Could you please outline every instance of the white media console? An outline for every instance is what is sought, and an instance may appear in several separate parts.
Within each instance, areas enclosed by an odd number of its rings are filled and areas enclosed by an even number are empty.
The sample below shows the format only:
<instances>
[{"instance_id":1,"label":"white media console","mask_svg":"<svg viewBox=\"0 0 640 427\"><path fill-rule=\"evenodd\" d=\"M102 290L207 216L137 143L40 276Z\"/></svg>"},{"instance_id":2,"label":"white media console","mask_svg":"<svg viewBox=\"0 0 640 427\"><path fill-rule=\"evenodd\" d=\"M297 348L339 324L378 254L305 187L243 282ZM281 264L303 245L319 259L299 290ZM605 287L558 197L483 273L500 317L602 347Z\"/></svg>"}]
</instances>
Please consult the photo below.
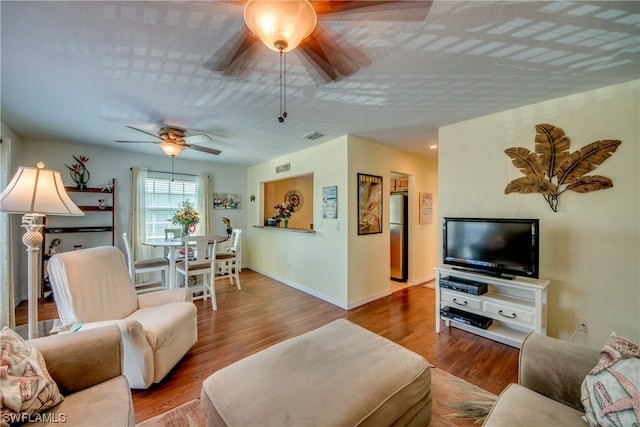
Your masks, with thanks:
<instances>
[{"instance_id":1,"label":"white media console","mask_svg":"<svg viewBox=\"0 0 640 427\"><path fill-rule=\"evenodd\" d=\"M498 278L450 268L436 268L436 333L440 333L441 320L445 320L446 327L453 326L478 335L515 347L520 348L525 337L532 331L546 336L547 288L550 282L549 280L518 277L511 279ZM474 326L441 316L440 309L446 306L456 308L468 312L491 318L493 323L486 329ZM488 284L488 289L486 293L480 295L449 289L441 288L440 280L446 278L453 280L457 278Z\"/></svg>"}]
</instances>

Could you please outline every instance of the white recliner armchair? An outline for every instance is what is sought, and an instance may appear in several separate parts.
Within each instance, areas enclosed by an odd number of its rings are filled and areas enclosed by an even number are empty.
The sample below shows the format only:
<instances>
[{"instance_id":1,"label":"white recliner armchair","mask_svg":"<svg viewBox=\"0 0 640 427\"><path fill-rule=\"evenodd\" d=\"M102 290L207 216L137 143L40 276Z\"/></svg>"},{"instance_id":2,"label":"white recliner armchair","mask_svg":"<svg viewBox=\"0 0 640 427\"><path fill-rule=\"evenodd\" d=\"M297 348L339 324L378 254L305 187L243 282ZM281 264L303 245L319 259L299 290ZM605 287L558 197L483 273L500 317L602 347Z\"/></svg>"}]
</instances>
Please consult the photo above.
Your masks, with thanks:
<instances>
[{"instance_id":1,"label":"white recliner armchair","mask_svg":"<svg viewBox=\"0 0 640 427\"><path fill-rule=\"evenodd\" d=\"M55 254L49 261L48 268L58 312L60 318L82 322L82 329L88 329L114 323L119 326L124 352L123 371L132 389L146 389L153 383L159 382L180 360L197 340L197 310L192 301L191 291L185 288L166 290L137 295L132 284L124 256L116 247L107 246Z\"/></svg>"}]
</instances>

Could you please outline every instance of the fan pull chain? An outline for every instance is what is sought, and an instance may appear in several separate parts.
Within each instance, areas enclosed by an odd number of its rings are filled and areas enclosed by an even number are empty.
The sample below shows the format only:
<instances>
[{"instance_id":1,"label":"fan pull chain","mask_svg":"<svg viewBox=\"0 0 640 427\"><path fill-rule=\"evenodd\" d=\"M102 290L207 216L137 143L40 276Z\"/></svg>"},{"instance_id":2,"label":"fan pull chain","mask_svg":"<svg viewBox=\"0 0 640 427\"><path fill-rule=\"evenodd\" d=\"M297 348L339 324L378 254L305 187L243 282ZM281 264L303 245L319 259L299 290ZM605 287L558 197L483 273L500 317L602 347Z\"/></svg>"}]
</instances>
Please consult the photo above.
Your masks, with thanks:
<instances>
[{"instance_id":1,"label":"fan pull chain","mask_svg":"<svg viewBox=\"0 0 640 427\"><path fill-rule=\"evenodd\" d=\"M284 49L280 49L280 110L281 114L278 118L279 123L283 123L287 117L286 106L286 53Z\"/></svg>"},{"instance_id":2,"label":"fan pull chain","mask_svg":"<svg viewBox=\"0 0 640 427\"><path fill-rule=\"evenodd\" d=\"M287 118L286 103L287 75L286 55L286 51L283 56L284 64L283 70L284 78L284 88L283 101L284 109L283 114L283 118Z\"/></svg>"},{"instance_id":3,"label":"fan pull chain","mask_svg":"<svg viewBox=\"0 0 640 427\"><path fill-rule=\"evenodd\" d=\"M172 163L171 168L171 182L174 182L174 162L175 156L171 156Z\"/></svg>"},{"instance_id":4,"label":"fan pull chain","mask_svg":"<svg viewBox=\"0 0 640 427\"><path fill-rule=\"evenodd\" d=\"M284 122L284 117L282 117L283 106L282 103L282 97L283 75L283 55L284 53L282 49L280 50L279 63L280 70L279 79L279 95L280 111L280 115L277 120L281 123Z\"/></svg>"}]
</instances>

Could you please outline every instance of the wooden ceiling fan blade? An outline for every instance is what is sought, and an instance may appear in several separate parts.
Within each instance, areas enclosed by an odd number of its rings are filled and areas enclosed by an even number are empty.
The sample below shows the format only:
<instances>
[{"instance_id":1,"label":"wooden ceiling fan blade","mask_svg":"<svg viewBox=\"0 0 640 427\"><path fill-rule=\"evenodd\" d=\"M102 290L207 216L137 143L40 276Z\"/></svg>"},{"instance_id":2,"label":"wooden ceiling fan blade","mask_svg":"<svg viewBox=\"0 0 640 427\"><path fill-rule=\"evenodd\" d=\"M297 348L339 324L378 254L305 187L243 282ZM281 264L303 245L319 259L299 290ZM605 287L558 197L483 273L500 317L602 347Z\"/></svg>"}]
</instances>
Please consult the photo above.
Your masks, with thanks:
<instances>
[{"instance_id":1,"label":"wooden ceiling fan blade","mask_svg":"<svg viewBox=\"0 0 640 427\"><path fill-rule=\"evenodd\" d=\"M228 75L234 74L242 65L250 60L255 54L257 50L259 39L252 34L247 28L243 28L223 45L204 65L205 68Z\"/></svg>"},{"instance_id":2,"label":"wooden ceiling fan blade","mask_svg":"<svg viewBox=\"0 0 640 427\"><path fill-rule=\"evenodd\" d=\"M145 130L134 127L133 126L125 125L126 127L136 131L141 132L148 135L153 137L157 139L158 137L158 135Z\"/></svg>"},{"instance_id":3,"label":"wooden ceiling fan blade","mask_svg":"<svg viewBox=\"0 0 640 427\"><path fill-rule=\"evenodd\" d=\"M318 15L325 15L355 13L366 12L383 12L407 10L411 12L403 15L403 20L414 20L419 21L423 20L427 17L433 2L429 0L418 0L408 1L398 0L376 1L346 0L322 0L314 1L310 1ZM388 20L389 18L382 13L377 16L373 15L368 18L375 20L378 19Z\"/></svg>"},{"instance_id":4,"label":"wooden ceiling fan blade","mask_svg":"<svg viewBox=\"0 0 640 427\"><path fill-rule=\"evenodd\" d=\"M350 43L337 33L330 32L319 25L313 35L317 41L319 46L324 49L326 55L329 61L339 73L345 76L349 76L353 74L361 68L371 65L371 60L356 47Z\"/></svg>"},{"instance_id":5,"label":"wooden ceiling fan blade","mask_svg":"<svg viewBox=\"0 0 640 427\"><path fill-rule=\"evenodd\" d=\"M334 68L329 62L322 50L315 47L310 43L303 43L295 50L301 53L302 60L308 65L314 68L322 79L327 83L338 79L339 77Z\"/></svg>"},{"instance_id":6,"label":"wooden ceiling fan blade","mask_svg":"<svg viewBox=\"0 0 640 427\"><path fill-rule=\"evenodd\" d=\"M318 25L310 37L306 39L300 47L301 51L311 63L321 74L327 82L351 75L358 71L361 67L371 65L371 60L355 47L336 34L329 34Z\"/></svg>"},{"instance_id":7,"label":"wooden ceiling fan blade","mask_svg":"<svg viewBox=\"0 0 640 427\"><path fill-rule=\"evenodd\" d=\"M312 0L311 3L313 6L315 11L318 15L339 13L343 12L347 12L370 7L377 6L388 3L400 3L400 1L365 1L343 0Z\"/></svg>"},{"instance_id":8,"label":"wooden ceiling fan blade","mask_svg":"<svg viewBox=\"0 0 640 427\"><path fill-rule=\"evenodd\" d=\"M253 69L254 65L252 62L257 57L259 52L263 45L257 40L239 57L230 64L223 72L223 76L228 76L241 77Z\"/></svg>"},{"instance_id":9,"label":"wooden ceiling fan blade","mask_svg":"<svg viewBox=\"0 0 640 427\"><path fill-rule=\"evenodd\" d=\"M190 148L195 150L198 151L207 153L215 155L217 155L221 154L221 151L216 149L209 148L190 144Z\"/></svg>"}]
</instances>

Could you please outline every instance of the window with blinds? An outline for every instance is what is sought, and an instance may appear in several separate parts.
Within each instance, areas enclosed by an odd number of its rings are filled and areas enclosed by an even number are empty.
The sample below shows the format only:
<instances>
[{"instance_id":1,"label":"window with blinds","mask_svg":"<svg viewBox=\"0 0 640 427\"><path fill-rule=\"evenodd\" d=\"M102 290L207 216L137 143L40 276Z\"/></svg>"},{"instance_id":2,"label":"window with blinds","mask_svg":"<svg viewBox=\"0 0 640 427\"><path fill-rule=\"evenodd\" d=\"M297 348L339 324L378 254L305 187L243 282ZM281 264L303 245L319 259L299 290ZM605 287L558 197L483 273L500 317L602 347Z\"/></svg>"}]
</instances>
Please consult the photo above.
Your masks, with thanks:
<instances>
[{"instance_id":1,"label":"window with blinds","mask_svg":"<svg viewBox=\"0 0 640 427\"><path fill-rule=\"evenodd\" d=\"M197 197L198 191L196 177L185 176L173 180L160 176L153 176L150 174L145 181L145 201L146 213L145 234L146 238L165 238L165 229L172 228L180 228L179 225L172 224L171 219L178 209L180 204L187 200L195 207L198 203Z\"/></svg>"}]
</instances>

